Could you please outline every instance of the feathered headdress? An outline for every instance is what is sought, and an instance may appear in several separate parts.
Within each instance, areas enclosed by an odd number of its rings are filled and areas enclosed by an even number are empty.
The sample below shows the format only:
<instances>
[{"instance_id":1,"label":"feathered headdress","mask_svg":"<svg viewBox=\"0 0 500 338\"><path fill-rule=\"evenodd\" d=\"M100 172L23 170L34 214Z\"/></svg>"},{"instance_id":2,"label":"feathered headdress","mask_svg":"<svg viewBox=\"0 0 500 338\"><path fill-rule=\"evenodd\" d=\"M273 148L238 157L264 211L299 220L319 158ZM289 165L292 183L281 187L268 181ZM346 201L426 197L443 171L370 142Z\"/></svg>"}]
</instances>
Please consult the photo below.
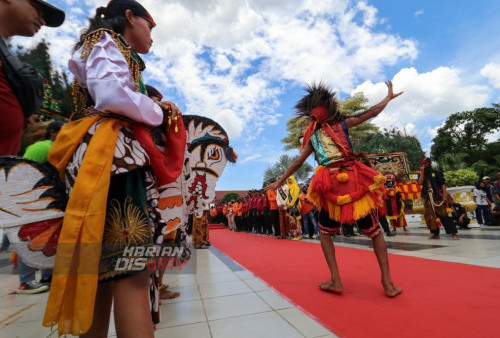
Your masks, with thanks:
<instances>
[{"instance_id":1,"label":"feathered headdress","mask_svg":"<svg viewBox=\"0 0 500 338\"><path fill-rule=\"evenodd\" d=\"M330 90L324 82L321 82L317 84L308 85L305 89L308 94L301 99L295 106L296 114L299 116L307 116L311 121L304 134L301 150L306 146L315 130L316 130L317 124L322 124L328 119L332 118L332 122L339 122L345 118L338 108L339 104L335 97L336 93Z\"/></svg>"}]
</instances>

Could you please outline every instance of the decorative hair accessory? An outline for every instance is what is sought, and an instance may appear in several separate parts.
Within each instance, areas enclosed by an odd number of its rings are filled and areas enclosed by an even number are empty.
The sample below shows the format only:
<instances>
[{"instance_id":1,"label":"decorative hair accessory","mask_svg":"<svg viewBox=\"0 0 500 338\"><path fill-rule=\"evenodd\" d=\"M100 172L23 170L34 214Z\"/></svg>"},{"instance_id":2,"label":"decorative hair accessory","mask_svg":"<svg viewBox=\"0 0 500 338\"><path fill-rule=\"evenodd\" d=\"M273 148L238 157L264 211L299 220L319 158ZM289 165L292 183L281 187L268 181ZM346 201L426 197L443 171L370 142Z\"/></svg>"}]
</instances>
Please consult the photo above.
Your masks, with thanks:
<instances>
[{"instance_id":1,"label":"decorative hair accessory","mask_svg":"<svg viewBox=\"0 0 500 338\"><path fill-rule=\"evenodd\" d=\"M97 14L98 12L100 16L104 16L106 14L107 10L107 8L102 6L101 6L97 8Z\"/></svg>"}]
</instances>

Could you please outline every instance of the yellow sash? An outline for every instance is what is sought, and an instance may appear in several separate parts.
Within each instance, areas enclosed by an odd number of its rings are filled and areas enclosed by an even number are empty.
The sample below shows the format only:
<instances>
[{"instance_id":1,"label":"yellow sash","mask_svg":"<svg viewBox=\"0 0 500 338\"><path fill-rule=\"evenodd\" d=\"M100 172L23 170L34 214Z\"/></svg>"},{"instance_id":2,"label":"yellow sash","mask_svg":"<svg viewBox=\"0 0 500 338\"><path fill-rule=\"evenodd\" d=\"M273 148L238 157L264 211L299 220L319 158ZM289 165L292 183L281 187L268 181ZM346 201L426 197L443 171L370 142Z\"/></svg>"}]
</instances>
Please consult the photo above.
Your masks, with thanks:
<instances>
[{"instance_id":1,"label":"yellow sash","mask_svg":"<svg viewBox=\"0 0 500 338\"><path fill-rule=\"evenodd\" d=\"M102 119L86 151L75 182L66 210L58 245L50 293L43 322L44 327L58 324L59 335L66 334L81 335L88 331L92 325L96 292L98 284L98 271L106 214L106 208L115 146L120 127L127 124L116 119L105 119L95 116L68 123L61 130L49 153L49 162L57 168L63 180L64 171L80 142L92 125Z\"/></svg>"}]
</instances>

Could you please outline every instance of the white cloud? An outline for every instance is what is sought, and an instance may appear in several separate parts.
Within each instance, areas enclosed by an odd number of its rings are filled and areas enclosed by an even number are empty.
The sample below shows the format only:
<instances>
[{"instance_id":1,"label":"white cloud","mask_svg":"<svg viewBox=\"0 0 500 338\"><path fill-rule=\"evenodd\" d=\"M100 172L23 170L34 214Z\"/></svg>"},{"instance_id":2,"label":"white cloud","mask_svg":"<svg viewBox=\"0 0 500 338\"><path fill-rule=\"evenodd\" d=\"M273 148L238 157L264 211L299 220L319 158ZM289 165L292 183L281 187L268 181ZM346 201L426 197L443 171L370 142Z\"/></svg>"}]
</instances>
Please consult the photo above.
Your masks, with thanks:
<instances>
[{"instance_id":1,"label":"white cloud","mask_svg":"<svg viewBox=\"0 0 500 338\"><path fill-rule=\"evenodd\" d=\"M497 130L495 131L486 135L486 139L488 143L495 142L499 141L500 139L500 130Z\"/></svg>"},{"instance_id":2,"label":"white cloud","mask_svg":"<svg viewBox=\"0 0 500 338\"><path fill-rule=\"evenodd\" d=\"M279 98L289 86L322 79L327 81L337 90L348 94L357 83L366 79L382 80L385 67L395 65L402 60L414 60L418 54L415 41L382 31L376 8L364 1L357 2L346 0L275 0L178 0L162 1L144 0L143 4L152 14L157 24L153 32L154 45L151 53L145 57L148 67L145 74L147 81L154 80L159 83L159 89L180 96L180 105L187 107L186 113L196 113L210 117L221 123L231 137L248 136L257 137L266 124L276 124L279 117L274 110L280 105ZM60 29L44 28L37 39L44 37L51 42L51 54L55 65L65 68L79 31L87 24L87 16L92 16L97 6L106 5L104 0L85 0L81 6L81 11L69 10L67 20ZM66 0L67 6L74 6L76 0Z\"/></svg>"},{"instance_id":3,"label":"white cloud","mask_svg":"<svg viewBox=\"0 0 500 338\"><path fill-rule=\"evenodd\" d=\"M500 64L496 63L490 63L481 69L480 73L489 80L489 81L496 89L500 88Z\"/></svg>"},{"instance_id":4,"label":"white cloud","mask_svg":"<svg viewBox=\"0 0 500 338\"><path fill-rule=\"evenodd\" d=\"M239 163L240 165L248 162L252 162L260 160L262 160L262 154L258 153L259 154L254 154L246 157L241 160L238 161L238 165Z\"/></svg>"},{"instance_id":5,"label":"white cloud","mask_svg":"<svg viewBox=\"0 0 500 338\"><path fill-rule=\"evenodd\" d=\"M155 43L153 50L155 55L154 68L162 70L154 72L154 78L166 87L178 90L186 101L188 113L195 112L217 119L230 115L233 125L219 121L232 137L243 135L256 138L265 123L271 124L278 123L274 111L278 104L277 97L283 93L283 85L289 82L301 84L315 80L325 79L339 91L349 92L360 79L381 77L385 66L395 64L402 59L414 59L417 55L417 50L414 42L394 35L373 32L372 28L378 23L377 10L365 2L359 2L353 5L348 1L321 1L301 0L285 1L202 0L196 1L171 1L160 5L156 1L154 15L158 25L153 32ZM241 123L234 123L237 118Z\"/></svg>"},{"instance_id":6,"label":"white cloud","mask_svg":"<svg viewBox=\"0 0 500 338\"><path fill-rule=\"evenodd\" d=\"M438 129L442 127L444 124L443 125L439 125L434 127L428 126L426 126L425 131L428 135L432 138L436 137L438 132Z\"/></svg>"},{"instance_id":7,"label":"white cloud","mask_svg":"<svg viewBox=\"0 0 500 338\"><path fill-rule=\"evenodd\" d=\"M418 10L415 12L415 17L416 17L420 16L424 14L424 10L422 9Z\"/></svg>"},{"instance_id":8,"label":"white cloud","mask_svg":"<svg viewBox=\"0 0 500 338\"><path fill-rule=\"evenodd\" d=\"M440 122L452 113L474 109L486 105L489 97L488 88L484 86L464 84L458 69L444 67L440 67L429 72L419 74L415 68L406 68L399 71L392 80L395 92L404 91L403 95L391 101L384 111L372 121L380 127L394 126L402 128L410 122L416 125L421 125L425 123L429 125L434 125L436 121ZM370 104L378 103L385 95L387 90L383 83L374 83L367 81L355 88L353 93L363 92L368 99ZM424 133L429 133L429 130L420 130L416 130L417 135Z\"/></svg>"}]
</instances>

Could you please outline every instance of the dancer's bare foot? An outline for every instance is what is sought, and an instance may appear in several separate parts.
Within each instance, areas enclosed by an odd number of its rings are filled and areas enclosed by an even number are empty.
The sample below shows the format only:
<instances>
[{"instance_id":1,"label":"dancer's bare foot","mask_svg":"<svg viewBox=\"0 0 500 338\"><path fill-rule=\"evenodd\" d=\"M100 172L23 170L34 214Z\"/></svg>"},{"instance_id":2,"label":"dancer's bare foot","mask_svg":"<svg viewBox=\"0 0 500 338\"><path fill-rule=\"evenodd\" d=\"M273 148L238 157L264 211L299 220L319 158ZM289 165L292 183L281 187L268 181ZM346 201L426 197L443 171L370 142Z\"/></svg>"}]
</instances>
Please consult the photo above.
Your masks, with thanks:
<instances>
[{"instance_id":1,"label":"dancer's bare foot","mask_svg":"<svg viewBox=\"0 0 500 338\"><path fill-rule=\"evenodd\" d=\"M429 237L427 238L430 239L440 239L440 235L434 234Z\"/></svg>"},{"instance_id":2,"label":"dancer's bare foot","mask_svg":"<svg viewBox=\"0 0 500 338\"><path fill-rule=\"evenodd\" d=\"M176 298L180 296L180 293L178 292L173 292L169 290L164 289L160 291L160 299L172 299Z\"/></svg>"},{"instance_id":3,"label":"dancer's bare foot","mask_svg":"<svg viewBox=\"0 0 500 338\"><path fill-rule=\"evenodd\" d=\"M337 283L331 280L319 284L319 287L322 291L329 292L341 295L343 291L343 289L341 282Z\"/></svg>"},{"instance_id":4,"label":"dancer's bare foot","mask_svg":"<svg viewBox=\"0 0 500 338\"><path fill-rule=\"evenodd\" d=\"M383 283L383 286L385 291L385 295L390 298L393 298L397 296L402 293L402 289L398 287L394 286L393 282L386 284Z\"/></svg>"},{"instance_id":5,"label":"dancer's bare foot","mask_svg":"<svg viewBox=\"0 0 500 338\"><path fill-rule=\"evenodd\" d=\"M452 234L452 240L459 240L459 238L457 234L455 233L456 234Z\"/></svg>"},{"instance_id":6,"label":"dancer's bare foot","mask_svg":"<svg viewBox=\"0 0 500 338\"><path fill-rule=\"evenodd\" d=\"M161 284L159 287L159 289L160 291L166 289L170 288L169 287L169 285L165 284Z\"/></svg>"}]
</instances>

